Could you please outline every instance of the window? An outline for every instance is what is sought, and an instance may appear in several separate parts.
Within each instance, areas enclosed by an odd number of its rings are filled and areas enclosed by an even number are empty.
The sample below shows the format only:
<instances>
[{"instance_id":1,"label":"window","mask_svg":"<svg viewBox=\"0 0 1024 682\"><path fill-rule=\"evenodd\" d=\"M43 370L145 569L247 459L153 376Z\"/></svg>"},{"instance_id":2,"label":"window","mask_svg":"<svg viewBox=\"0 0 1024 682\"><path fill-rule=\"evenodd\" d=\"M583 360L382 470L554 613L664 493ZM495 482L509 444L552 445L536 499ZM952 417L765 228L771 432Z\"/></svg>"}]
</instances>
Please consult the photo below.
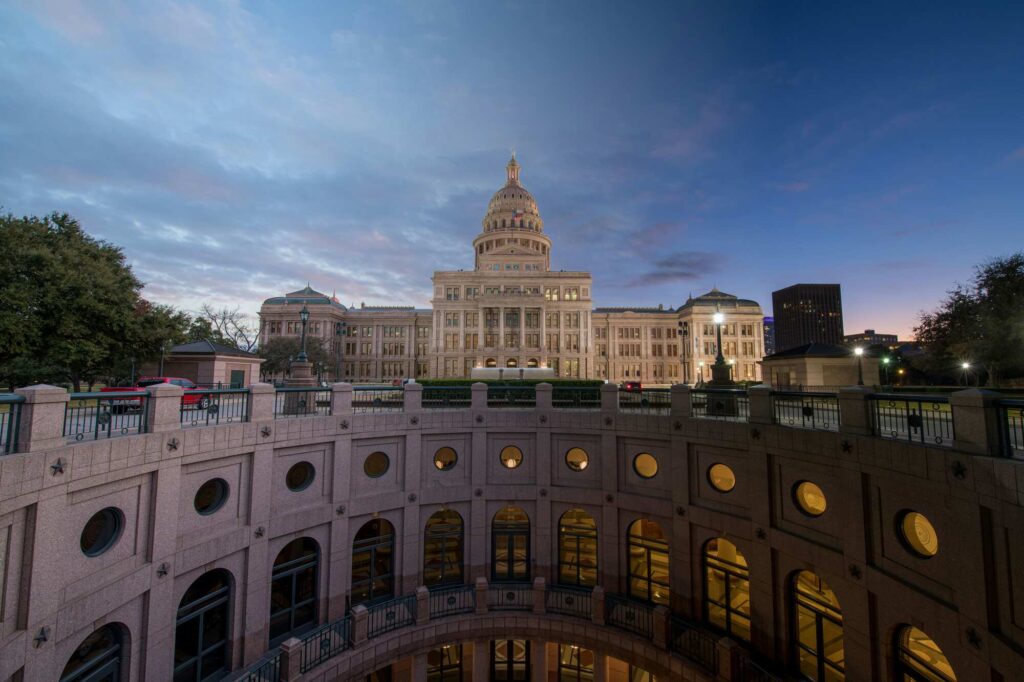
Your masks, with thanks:
<instances>
[{"instance_id":1,"label":"window","mask_svg":"<svg viewBox=\"0 0 1024 682\"><path fill-rule=\"evenodd\" d=\"M291 542L281 550L274 562L271 583L270 624L269 628L270 646L275 646L289 637L300 634L314 627L317 621L317 610L319 547L312 538L300 538Z\"/></svg>"},{"instance_id":2,"label":"window","mask_svg":"<svg viewBox=\"0 0 1024 682\"><path fill-rule=\"evenodd\" d=\"M428 587L450 584L461 584L463 580L463 519L457 512L450 510L441 510L433 514L426 523L424 545L424 584Z\"/></svg>"},{"instance_id":3,"label":"window","mask_svg":"<svg viewBox=\"0 0 1024 682\"><path fill-rule=\"evenodd\" d=\"M648 453L640 453L635 456L633 462L633 468L636 474L642 478L649 479L657 475L658 471L658 463L655 457Z\"/></svg>"},{"instance_id":4,"label":"window","mask_svg":"<svg viewBox=\"0 0 1024 682\"><path fill-rule=\"evenodd\" d=\"M734 544L722 538L708 540L704 552L705 581L704 588L704 615L707 622L723 630L728 634L746 642L750 642L750 628L749 573L746 560Z\"/></svg>"},{"instance_id":5,"label":"window","mask_svg":"<svg viewBox=\"0 0 1024 682\"><path fill-rule=\"evenodd\" d=\"M312 483L315 477L315 469L311 463L303 461L295 464L289 468L285 478L286 486L292 491L300 491L309 487Z\"/></svg>"},{"instance_id":6,"label":"window","mask_svg":"<svg viewBox=\"0 0 1024 682\"><path fill-rule=\"evenodd\" d=\"M587 452L583 449L578 447L574 447L567 451L565 455L565 460L567 467L576 472L582 471L587 467L589 459Z\"/></svg>"},{"instance_id":7,"label":"window","mask_svg":"<svg viewBox=\"0 0 1024 682\"><path fill-rule=\"evenodd\" d=\"M351 593L351 606L392 598L394 594L393 573L394 551L394 528L388 521L381 519L374 519L364 524L356 534L353 543Z\"/></svg>"},{"instance_id":8,"label":"window","mask_svg":"<svg viewBox=\"0 0 1024 682\"><path fill-rule=\"evenodd\" d=\"M525 511L517 507L509 506L497 511L492 520L492 580L498 582L520 582L529 581L531 577L530 554L530 521Z\"/></svg>"},{"instance_id":9,"label":"window","mask_svg":"<svg viewBox=\"0 0 1024 682\"><path fill-rule=\"evenodd\" d=\"M437 469L443 471L447 471L454 467L458 458L456 451L450 447L442 447L435 452L434 459L434 464Z\"/></svg>"},{"instance_id":10,"label":"window","mask_svg":"<svg viewBox=\"0 0 1024 682\"><path fill-rule=\"evenodd\" d=\"M898 531L906 547L914 554L922 558L929 558L936 555L938 551L938 540L936 532L929 520L921 513L907 510L898 517Z\"/></svg>"},{"instance_id":11,"label":"window","mask_svg":"<svg viewBox=\"0 0 1024 682\"><path fill-rule=\"evenodd\" d=\"M463 677L462 644L448 644L427 653L427 682L461 682Z\"/></svg>"},{"instance_id":12,"label":"window","mask_svg":"<svg viewBox=\"0 0 1024 682\"><path fill-rule=\"evenodd\" d=\"M549 301L559 301L559 287L544 287L544 293L545 299Z\"/></svg>"},{"instance_id":13,"label":"window","mask_svg":"<svg viewBox=\"0 0 1024 682\"><path fill-rule=\"evenodd\" d=\"M499 680L503 682L524 682L530 680L530 642L525 640L506 640L500 639L491 641L491 680Z\"/></svg>"},{"instance_id":14,"label":"window","mask_svg":"<svg viewBox=\"0 0 1024 682\"><path fill-rule=\"evenodd\" d=\"M800 672L806 679L820 682L843 681L845 669L842 616L839 603L832 590L813 572L801 571L793 578L792 597L794 602L796 635L795 639L797 664Z\"/></svg>"},{"instance_id":15,"label":"window","mask_svg":"<svg viewBox=\"0 0 1024 682\"><path fill-rule=\"evenodd\" d=\"M794 501L798 508L804 513L813 517L819 516L825 512L827 507L827 502L824 494L820 487L809 481L801 481L796 484L793 489L793 495Z\"/></svg>"},{"instance_id":16,"label":"window","mask_svg":"<svg viewBox=\"0 0 1024 682\"><path fill-rule=\"evenodd\" d=\"M453 301L458 301L460 293L460 287L446 287L445 292L445 296L446 300Z\"/></svg>"},{"instance_id":17,"label":"window","mask_svg":"<svg viewBox=\"0 0 1024 682\"><path fill-rule=\"evenodd\" d=\"M735 486L736 480L733 470L725 464L717 463L710 466L707 473L708 481L714 489L720 492L731 492Z\"/></svg>"},{"instance_id":18,"label":"window","mask_svg":"<svg viewBox=\"0 0 1024 682\"><path fill-rule=\"evenodd\" d=\"M935 641L920 629L908 625L901 628L897 635L897 681L902 682L955 682L957 678L948 660Z\"/></svg>"},{"instance_id":19,"label":"window","mask_svg":"<svg viewBox=\"0 0 1024 682\"><path fill-rule=\"evenodd\" d=\"M220 679L226 675L228 668L228 644L230 637L229 616L230 584L228 574L220 569L205 573L193 582L182 598L177 611L174 647L174 682L202 682Z\"/></svg>"},{"instance_id":20,"label":"window","mask_svg":"<svg viewBox=\"0 0 1024 682\"><path fill-rule=\"evenodd\" d=\"M627 541L628 584L629 596L656 604L668 605L670 593L669 572L669 546L660 525L652 520L638 519L629 526Z\"/></svg>"},{"instance_id":21,"label":"window","mask_svg":"<svg viewBox=\"0 0 1024 682\"><path fill-rule=\"evenodd\" d=\"M388 471L390 464L389 457L384 453L379 451L370 454L364 461L363 469L365 474L371 478L378 478L382 476Z\"/></svg>"},{"instance_id":22,"label":"window","mask_svg":"<svg viewBox=\"0 0 1024 682\"><path fill-rule=\"evenodd\" d=\"M594 680L594 655L592 651L575 645L565 644L559 644L558 677L558 682L589 682Z\"/></svg>"},{"instance_id":23,"label":"window","mask_svg":"<svg viewBox=\"0 0 1024 682\"><path fill-rule=\"evenodd\" d=\"M598 539L596 521L584 510L576 508L566 511L559 520L558 582L562 584L592 587L597 583L598 557Z\"/></svg>"},{"instance_id":24,"label":"window","mask_svg":"<svg viewBox=\"0 0 1024 682\"><path fill-rule=\"evenodd\" d=\"M228 497L229 491L227 482L220 478L216 478L205 482L197 491L194 498L194 508L201 515L211 515L220 509L224 504Z\"/></svg>"},{"instance_id":25,"label":"window","mask_svg":"<svg viewBox=\"0 0 1024 682\"><path fill-rule=\"evenodd\" d=\"M523 453L518 447L510 445L503 448L500 454L500 460L503 466L509 469L517 468L522 462L523 458Z\"/></svg>"},{"instance_id":26,"label":"window","mask_svg":"<svg viewBox=\"0 0 1024 682\"><path fill-rule=\"evenodd\" d=\"M80 549L87 557L95 557L103 554L116 544L123 530L124 524L124 515L119 509L112 507L107 507L95 513L86 523L80 535Z\"/></svg>"},{"instance_id":27,"label":"window","mask_svg":"<svg viewBox=\"0 0 1024 682\"><path fill-rule=\"evenodd\" d=\"M120 629L114 625L107 625L91 633L73 652L61 673L60 682L116 682L120 681L121 664L120 655L123 643Z\"/></svg>"}]
</instances>

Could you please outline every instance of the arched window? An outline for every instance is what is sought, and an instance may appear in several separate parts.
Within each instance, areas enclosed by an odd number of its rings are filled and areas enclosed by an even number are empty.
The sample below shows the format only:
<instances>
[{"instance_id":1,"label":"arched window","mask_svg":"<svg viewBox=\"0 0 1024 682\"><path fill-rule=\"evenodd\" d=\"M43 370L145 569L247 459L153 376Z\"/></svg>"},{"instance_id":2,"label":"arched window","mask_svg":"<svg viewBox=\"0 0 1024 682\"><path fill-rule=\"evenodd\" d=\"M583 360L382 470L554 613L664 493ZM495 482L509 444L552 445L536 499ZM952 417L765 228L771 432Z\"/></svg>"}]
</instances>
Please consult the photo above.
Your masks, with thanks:
<instances>
[{"instance_id":1,"label":"arched window","mask_svg":"<svg viewBox=\"0 0 1024 682\"><path fill-rule=\"evenodd\" d=\"M527 362L527 367L530 368L537 368L539 365L538 360L535 358L530 358Z\"/></svg>"},{"instance_id":2,"label":"arched window","mask_svg":"<svg viewBox=\"0 0 1024 682\"><path fill-rule=\"evenodd\" d=\"M218 569L205 573L194 581L182 597L177 611L174 647L174 682L204 682L208 680L218 680L225 676L229 668L228 657L228 643L230 639L230 620L229 613L230 591L230 578L226 571Z\"/></svg>"},{"instance_id":3,"label":"arched window","mask_svg":"<svg viewBox=\"0 0 1024 682\"><path fill-rule=\"evenodd\" d=\"M388 521L381 519L373 519L362 526L356 534L353 544L351 594L350 599L352 606L394 597L394 528Z\"/></svg>"},{"instance_id":4,"label":"arched window","mask_svg":"<svg viewBox=\"0 0 1024 682\"><path fill-rule=\"evenodd\" d=\"M496 367L497 363L495 359L493 358L487 358L485 362L485 366L491 368Z\"/></svg>"},{"instance_id":5,"label":"arched window","mask_svg":"<svg viewBox=\"0 0 1024 682\"><path fill-rule=\"evenodd\" d=\"M844 679L845 664L842 615L840 605L833 591L814 572L802 571L794 576L792 590L795 614L797 664L801 673L806 679L818 682L830 682Z\"/></svg>"},{"instance_id":6,"label":"arched window","mask_svg":"<svg viewBox=\"0 0 1024 682\"><path fill-rule=\"evenodd\" d=\"M531 577L530 554L530 522L526 512L517 507L509 506L498 511L492 520L492 580L500 582L529 581Z\"/></svg>"},{"instance_id":7,"label":"arched window","mask_svg":"<svg viewBox=\"0 0 1024 682\"><path fill-rule=\"evenodd\" d=\"M90 634L73 652L62 672L59 682L116 682L120 681L121 663L120 656L123 644L120 630L115 625L106 625Z\"/></svg>"},{"instance_id":8,"label":"arched window","mask_svg":"<svg viewBox=\"0 0 1024 682\"><path fill-rule=\"evenodd\" d=\"M593 651L572 644L559 644L558 673L558 682L590 682L594 680L594 667L595 659Z\"/></svg>"},{"instance_id":9,"label":"arched window","mask_svg":"<svg viewBox=\"0 0 1024 682\"><path fill-rule=\"evenodd\" d=\"M670 593L669 582L669 547L659 524L650 520L640 519L629 525L627 542L628 582L629 596L657 604L668 605Z\"/></svg>"},{"instance_id":10,"label":"arched window","mask_svg":"<svg viewBox=\"0 0 1024 682\"><path fill-rule=\"evenodd\" d=\"M750 641L749 573L746 560L734 544L723 538L716 538L707 542L703 555L705 567L704 604L705 619L711 624L744 641Z\"/></svg>"},{"instance_id":11,"label":"arched window","mask_svg":"<svg viewBox=\"0 0 1024 682\"><path fill-rule=\"evenodd\" d=\"M558 582L562 584L592 587L597 584L598 556L598 541L596 521L582 509L569 509L559 520Z\"/></svg>"},{"instance_id":12,"label":"arched window","mask_svg":"<svg viewBox=\"0 0 1024 682\"><path fill-rule=\"evenodd\" d=\"M511 368L517 368L518 366L518 360L515 358L509 358L506 362L506 367Z\"/></svg>"},{"instance_id":13,"label":"arched window","mask_svg":"<svg viewBox=\"0 0 1024 682\"><path fill-rule=\"evenodd\" d=\"M289 637L306 631L315 626L317 621L317 607L319 548L316 542L310 538L300 538L291 542L280 551L274 562L271 582L270 647L275 646Z\"/></svg>"},{"instance_id":14,"label":"arched window","mask_svg":"<svg viewBox=\"0 0 1024 682\"><path fill-rule=\"evenodd\" d=\"M523 681L530 680L530 644L528 640L508 640L500 639L491 641L491 680L514 681Z\"/></svg>"},{"instance_id":15,"label":"arched window","mask_svg":"<svg viewBox=\"0 0 1024 682\"><path fill-rule=\"evenodd\" d=\"M916 627L904 626L897 633L896 645L897 649L897 681L902 682L955 682L957 678L947 658L933 639Z\"/></svg>"},{"instance_id":16,"label":"arched window","mask_svg":"<svg viewBox=\"0 0 1024 682\"><path fill-rule=\"evenodd\" d=\"M427 682L461 682L463 678L462 644L448 644L427 653Z\"/></svg>"},{"instance_id":17,"label":"arched window","mask_svg":"<svg viewBox=\"0 0 1024 682\"><path fill-rule=\"evenodd\" d=\"M461 584L463 580L463 519L457 512L450 510L441 510L431 515L426 524L424 543L424 584L429 587L450 584Z\"/></svg>"}]
</instances>

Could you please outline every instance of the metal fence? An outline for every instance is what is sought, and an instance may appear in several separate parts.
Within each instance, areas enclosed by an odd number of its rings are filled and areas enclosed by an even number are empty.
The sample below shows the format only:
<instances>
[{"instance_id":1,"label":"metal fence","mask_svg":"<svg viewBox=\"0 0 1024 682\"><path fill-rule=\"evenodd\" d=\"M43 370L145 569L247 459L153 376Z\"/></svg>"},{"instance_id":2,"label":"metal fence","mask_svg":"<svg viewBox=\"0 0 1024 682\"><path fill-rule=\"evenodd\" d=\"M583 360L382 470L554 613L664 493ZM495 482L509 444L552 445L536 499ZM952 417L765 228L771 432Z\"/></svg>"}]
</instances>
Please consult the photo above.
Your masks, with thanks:
<instances>
[{"instance_id":1,"label":"metal fence","mask_svg":"<svg viewBox=\"0 0 1024 682\"><path fill-rule=\"evenodd\" d=\"M489 385L487 392L487 406L499 408L530 408L536 406L536 392L534 386L495 386Z\"/></svg>"},{"instance_id":2,"label":"metal fence","mask_svg":"<svg viewBox=\"0 0 1024 682\"><path fill-rule=\"evenodd\" d=\"M20 426L21 408L25 397L15 394L0 394L0 455L10 454L16 452Z\"/></svg>"},{"instance_id":3,"label":"metal fence","mask_svg":"<svg viewBox=\"0 0 1024 682\"><path fill-rule=\"evenodd\" d=\"M404 407L404 390L400 387L388 387L354 386L353 390L352 405L354 413L372 413L402 411Z\"/></svg>"},{"instance_id":4,"label":"metal fence","mask_svg":"<svg viewBox=\"0 0 1024 682\"><path fill-rule=\"evenodd\" d=\"M954 431L952 415L947 396L908 396L897 394L872 394L868 396L873 406L872 413L874 434L880 437L937 445L952 445Z\"/></svg>"},{"instance_id":5,"label":"metal fence","mask_svg":"<svg viewBox=\"0 0 1024 682\"><path fill-rule=\"evenodd\" d=\"M1005 456L1012 457L1019 457L1024 456L1024 400L1011 400L1005 399L998 402L999 416L1003 438L1003 447Z\"/></svg>"},{"instance_id":6,"label":"metal fence","mask_svg":"<svg viewBox=\"0 0 1024 682\"><path fill-rule=\"evenodd\" d=\"M367 623L367 638L373 638L405 626L415 623L416 605L416 599L415 594L410 594L372 605L367 607L368 614Z\"/></svg>"},{"instance_id":7,"label":"metal fence","mask_svg":"<svg viewBox=\"0 0 1024 682\"><path fill-rule=\"evenodd\" d=\"M838 396L822 393L800 392L772 392L774 422L781 425L800 428L834 431L839 431L840 416Z\"/></svg>"},{"instance_id":8,"label":"metal fence","mask_svg":"<svg viewBox=\"0 0 1024 682\"><path fill-rule=\"evenodd\" d=\"M296 387L281 387L276 389L273 415L275 419L280 418L302 417L319 415L323 416L330 415L331 399L331 389Z\"/></svg>"},{"instance_id":9,"label":"metal fence","mask_svg":"<svg viewBox=\"0 0 1024 682\"><path fill-rule=\"evenodd\" d=\"M143 391L113 391L97 393L71 393L65 410L63 435L76 441L91 440L136 434L145 432L148 394Z\"/></svg>"},{"instance_id":10,"label":"metal fence","mask_svg":"<svg viewBox=\"0 0 1024 682\"><path fill-rule=\"evenodd\" d=\"M554 386L552 390L552 407L559 409L601 409L601 394L599 386L587 387L566 387Z\"/></svg>"},{"instance_id":11,"label":"metal fence","mask_svg":"<svg viewBox=\"0 0 1024 682\"><path fill-rule=\"evenodd\" d=\"M533 586L529 583L490 583L488 589L488 610L519 610L530 611L533 607Z\"/></svg>"},{"instance_id":12,"label":"metal fence","mask_svg":"<svg viewBox=\"0 0 1024 682\"><path fill-rule=\"evenodd\" d=\"M671 394L669 389L643 389L639 391L627 391L620 389L619 394L619 409L623 410L641 413L656 414L667 413L671 408Z\"/></svg>"},{"instance_id":13,"label":"metal fence","mask_svg":"<svg viewBox=\"0 0 1024 682\"><path fill-rule=\"evenodd\" d=\"M691 399L691 416L695 418L724 420L731 421L747 421L749 417L749 398L745 390L739 389L698 389L690 391Z\"/></svg>"},{"instance_id":14,"label":"metal fence","mask_svg":"<svg viewBox=\"0 0 1024 682\"><path fill-rule=\"evenodd\" d=\"M186 390L182 396L180 408L180 423L184 426L206 426L212 424L247 422L248 418L249 390L245 389L216 389L212 390Z\"/></svg>"},{"instance_id":15,"label":"metal fence","mask_svg":"<svg viewBox=\"0 0 1024 682\"><path fill-rule=\"evenodd\" d=\"M717 671L717 642L719 637L701 629L688 622L673 616L670 620L670 633L669 646L671 651L687 658L697 663L709 671Z\"/></svg>"},{"instance_id":16,"label":"metal fence","mask_svg":"<svg viewBox=\"0 0 1024 682\"><path fill-rule=\"evenodd\" d=\"M339 620L325 625L301 637L300 666L300 671L304 673L350 648L351 644L351 617L347 615Z\"/></svg>"},{"instance_id":17,"label":"metal fence","mask_svg":"<svg viewBox=\"0 0 1024 682\"><path fill-rule=\"evenodd\" d=\"M472 401L472 390L470 386L423 386L421 404L424 409L465 409L471 407Z\"/></svg>"},{"instance_id":18,"label":"metal fence","mask_svg":"<svg viewBox=\"0 0 1024 682\"><path fill-rule=\"evenodd\" d=\"M653 637L653 617L651 605L633 600L621 595L607 594L605 597L606 623L644 637L649 638Z\"/></svg>"},{"instance_id":19,"label":"metal fence","mask_svg":"<svg viewBox=\"0 0 1024 682\"><path fill-rule=\"evenodd\" d=\"M274 650L263 659L255 663L233 682L278 682L280 678L280 649Z\"/></svg>"},{"instance_id":20,"label":"metal fence","mask_svg":"<svg viewBox=\"0 0 1024 682\"><path fill-rule=\"evenodd\" d=\"M471 585L454 585L456 586L432 588L429 595L429 613L431 619L439 617L475 612L475 587Z\"/></svg>"},{"instance_id":21,"label":"metal fence","mask_svg":"<svg viewBox=\"0 0 1024 682\"><path fill-rule=\"evenodd\" d=\"M549 612L588 619L592 618L592 589L555 585L547 585L545 600L545 608Z\"/></svg>"}]
</instances>

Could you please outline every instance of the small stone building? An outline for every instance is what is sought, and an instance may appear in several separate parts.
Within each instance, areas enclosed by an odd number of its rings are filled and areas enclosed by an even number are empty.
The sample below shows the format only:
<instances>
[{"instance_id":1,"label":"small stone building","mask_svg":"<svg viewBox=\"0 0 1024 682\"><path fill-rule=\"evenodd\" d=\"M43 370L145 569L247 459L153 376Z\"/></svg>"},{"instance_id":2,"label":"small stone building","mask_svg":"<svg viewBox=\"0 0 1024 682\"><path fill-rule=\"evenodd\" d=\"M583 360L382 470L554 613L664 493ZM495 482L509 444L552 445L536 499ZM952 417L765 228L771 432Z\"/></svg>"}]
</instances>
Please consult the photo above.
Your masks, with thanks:
<instances>
[{"instance_id":1,"label":"small stone building","mask_svg":"<svg viewBox=\"0 0 1024 682\"><path fill-rule=\"evenodd\" d=\"M855 386L858 382L858 359L851 348L823 343L809 343L767 356L762 360L762 371L764 382L780 388L823 387ZM861 359L864 385L879 385L879 359L865 354Z\"/></svg>"},{"instance_id":2,"label":"small stone building","mask_svg":"<svg viewBox=\"0 0 1024 682\"><path fill-rule=\"evenodd\" d=\"M163 363L163 375L188 379L201 386L208 387L238 388L247 386L259 380L259 369L263 359L254 354L206 339L178 345L171 348ZM160 371L159 362L145 364L141 369L140 376L158 375Z\"/></svg>"}]
</instances>

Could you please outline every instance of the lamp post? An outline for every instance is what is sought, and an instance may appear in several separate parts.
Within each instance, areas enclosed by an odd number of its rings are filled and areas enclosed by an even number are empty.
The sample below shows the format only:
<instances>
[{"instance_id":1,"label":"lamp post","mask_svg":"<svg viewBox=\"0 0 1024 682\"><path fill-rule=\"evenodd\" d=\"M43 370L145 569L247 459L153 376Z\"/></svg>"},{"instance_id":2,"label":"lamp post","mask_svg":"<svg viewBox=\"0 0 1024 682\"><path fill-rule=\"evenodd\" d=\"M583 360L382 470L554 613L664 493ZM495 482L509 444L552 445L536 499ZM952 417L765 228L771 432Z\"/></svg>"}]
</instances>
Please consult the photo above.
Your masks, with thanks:
<instances>
[{"instance_id":1,"label":"lamp post","mask_svg":"<svg viewBox=\"0 0 1024 682\"><path fill-rule=\"evenodd\" d=\"M854 352L858 361L858 379L857 386L864 386L862 367L862 357L864 353L864 349L861 347L855 347Z\"/></svg>"},{"instance_id":2,"label":"lamp post","mask_svg":"<svg viewBox=\"0 0 1024 682\"><path fill-rule=\"evenodd\" d=\"M884 375L884 379L887 386L889 383L889 366L891 359L887 356L882 358L881 362L883 367Z\"/></svg>"},{"instance_id":3,"label":"lamp post","mask_svg":"<svg viewBox=\"0 0 1024 682\"><path fill-rule=\"evenodd\" d=\"M342 321L335 324L335 333L337 346L336 359L336 363L334 381L336 382L340 381L340 373L341 367L343 338L345 334L346 322Z\"/></svg>"},{"instance_id":4,"label":"lamp post","mask_svg":"<svg viewBox=\"0 0 1024 682\"><path fill-rule=\"evenodd\" d=\"M727 364L723 353L722 342L722 327L725 318L723 313L716 306L716 311L713 315L713 320L716 326L716 339L717 351L715 361L711 368L712 378L711 384L715 386L728 386L732 385L731 374L731 366Z\"/></svg>"},{"instance_id":5,"label":"lamp post","mask_svg":"<svg viewBox=\"0 0 1024 682\"><path fill-rule=\"evenodd\" d=\"M306 350L306 331L309 318L309 312L307 306L304 304L299 314L301 322L301 346L300 351L296 359L299 362L304 363L308 361L308 358Z\"/></svg>"},{"instance_id":6,"label":"lamp post","mask_svg":"<svg viewBox=\"0 0 1024 682\"><path fill-rule=\"evenodd\" d=\"M963 385L968 385L970 364L969 362L963 362L961 366L963 371L962 372L962 377Z\"/></svg>"},{"instance_id":7,"label":"lamp post","mask_svg":"<svg viewBox=\"0 0 1024 682\"><path fill-rule=\"evenodd\" d=\"M698 380L700 384L703 384L703 368L705 364L704 361L698 361Z\"/></svg>"}]
</instances>

